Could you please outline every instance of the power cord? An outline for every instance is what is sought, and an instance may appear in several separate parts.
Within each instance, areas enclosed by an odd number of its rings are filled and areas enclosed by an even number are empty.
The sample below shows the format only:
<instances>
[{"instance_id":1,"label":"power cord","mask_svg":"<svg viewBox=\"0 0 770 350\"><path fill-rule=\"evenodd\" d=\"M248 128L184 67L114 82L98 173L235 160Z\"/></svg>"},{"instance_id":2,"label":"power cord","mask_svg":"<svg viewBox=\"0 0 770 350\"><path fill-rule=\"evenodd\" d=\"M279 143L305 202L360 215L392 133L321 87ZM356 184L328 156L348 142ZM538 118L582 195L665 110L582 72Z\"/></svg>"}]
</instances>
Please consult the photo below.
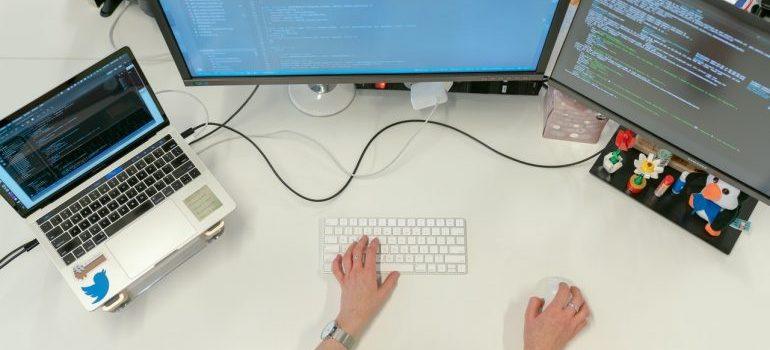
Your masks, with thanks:
<instances>
[{"instance_id":1,"label":"power cord","mask_svg":"<svg viewBox=\"0 0 770 350\"><path fill-rule=\"evenodd\" d=\"M9 253L0 260L0 269L4 268L8 264L13 261L24 253L30 251L40 244L36 239L23 244Z\"/></svg>"},{"instance_id":2,"label":"power cord","mask_svg":"<svg viewBox=\"0 0 770 350\"><path fill-rule=\"evenodd\" d=\"M108 36L111 46L116 50L120 47L116 44L115 35L116 30L118 24L120 20L127 11L127 10L133 6L133 2L128 1L124 7L119 13L111 25L109 31L109 36ZM171 59L168 54L159 54L155 55L152 55L141 58L141 60L154 61L170 61Z\"/></svg>"},{"instance_id":3,"label":"power cord","mask_svg":"<svg viewBox=\"0 0 770 350\"><path fill-rule=\"evenodd\" d=\"M507 155L468 133L454 126L440 122L428 120L418 120L413 119L395 122L379 130L368 142L360 154L353 171L349 176L347 180L338 191L329 196L320 198L313 198L302 194L288 184L278 172L263 150L248 136L242 132L228 125L211 122L210 124L218 126L217 130L224 128L236 134L251 144L260 154L267 164L274 175L281 183L285 187L296 196L304 200L317 203L326 202L334 199L341 195L349 186L357 173L364 158L369 149L375 140L388 130L397 126L410 123L423 123L440 126L449 129L469 138L494 153L504 158L526 166L547 169L557 169L570 167L584 163L600 155L602 151L597 152L588 157L578 161L566 164L550 165L538 164L526 161ZM188 137L193 134L196 130L203 127L203 123L182 133L182 137Z\"/></svg>"},{"instance_id":4,"label":"power cord","mask_svg":"<svg viewBox=\"0 0 770 350\"><path fill-rule=\"evenodd\" d=\"M242 111L251 100L258 90L260 86L256 85L254 88L244 101L225 121L220 124L219 123L207 122L205 126L212 125L218 126L215 129L207 133L202 136L197 138L188 144L193 145L199 142L215 133L220 130L224 127ZM193 133L200 129L204 125L199 125L195 127L190 129L189 129L181 135L185 138L189 137ZM192 133L188 134L186 133L192 129Z\"/></svg>"}]
</instances>

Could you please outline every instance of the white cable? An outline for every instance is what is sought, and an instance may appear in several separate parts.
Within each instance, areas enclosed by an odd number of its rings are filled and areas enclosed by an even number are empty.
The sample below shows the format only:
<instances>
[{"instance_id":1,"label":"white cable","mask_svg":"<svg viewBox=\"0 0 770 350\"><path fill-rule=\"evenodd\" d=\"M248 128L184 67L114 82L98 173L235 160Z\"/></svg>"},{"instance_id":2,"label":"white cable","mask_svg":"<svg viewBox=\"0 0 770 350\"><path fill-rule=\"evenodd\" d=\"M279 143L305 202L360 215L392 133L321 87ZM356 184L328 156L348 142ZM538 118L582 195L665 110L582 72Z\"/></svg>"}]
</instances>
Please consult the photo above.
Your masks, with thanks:
<instances>
[{"instance_id":1,"label":"white cable","mask_svg":"<svg viewBox=\"0 0 770 350\"><path fill-rule=\"evenodd\" d=\"M401 159L409 147L417 137L426 127L432 119L439 105L435 105L430 113L426 118L424 123L421 126L410 138L394 158L386 165L379 170L370 173L364 174L359 173L355 174L346 168L342 163L334 154L334 153L319 141L307 135L295 131L287 130L281 130L264 134L247 135L251 138L277 138L278 135L285 134L297 136L319 147L332 161L339 170L346 175L359 179L373 178L378 176L387 171ZM220 144L236 140L243 139L239 136L220 140L208 145L204 148L200 149L197 153L202 153Z\"/></svg>"},{"instance_id":2,"label":"white cable","mask_svg":"<svg viewBox=\"0 0 770 350\"><path fill-rule=\"evenodd\" d=\"M198 133L200 132L201 135L205 134L206 130L210 124L210 113L207 107L200 98L195 95L185 91L179 90L172 90L168 89L166 90L161 90L156 92L156 95L161 95L167 93L176 93L186 95L192 98L202 107L204 111L206 116L206 120L204 126L196 131L194 134L195 138L199 137Z\"/></svg>"},{"instance_id":3,"label":"white cable","mask_svg":"<svg viewBox=\"0 0 770 350\"><path fill-rule=\"evenodd\" d=\"M116 50L119 48L115 40L115 34L117 27L120 20L129 8L133 6L133 2L127 1L125 6L120 11L111 25L109 31L109 40L112 47ZM137 60L148 60L169 61L171 60L168 54L158 54L144 57Z\"/></svg>"}]
</instances>

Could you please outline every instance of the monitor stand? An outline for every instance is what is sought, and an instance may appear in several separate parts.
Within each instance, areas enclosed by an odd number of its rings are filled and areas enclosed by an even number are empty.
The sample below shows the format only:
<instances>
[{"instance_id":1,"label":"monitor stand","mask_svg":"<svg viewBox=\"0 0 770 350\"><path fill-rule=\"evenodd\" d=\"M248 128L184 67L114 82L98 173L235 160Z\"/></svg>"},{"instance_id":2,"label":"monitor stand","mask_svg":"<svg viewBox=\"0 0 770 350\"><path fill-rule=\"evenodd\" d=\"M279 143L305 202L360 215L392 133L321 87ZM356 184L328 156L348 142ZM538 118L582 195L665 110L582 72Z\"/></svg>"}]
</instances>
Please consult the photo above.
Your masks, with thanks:
<instances>
[{"instance_id":1,"label":"monitor stand","mask_svg":"<svg viewBox=\"0 0 770 350\"><path fill-rule=\"evenodd\" d=\"M325 117L337 114L345 110L354 100L356 93L355 85L351 84L312 84L308 85L289 85L289 94L292 102L297 109L308 115L316 117Z\"/></svg>"}]
</instances>

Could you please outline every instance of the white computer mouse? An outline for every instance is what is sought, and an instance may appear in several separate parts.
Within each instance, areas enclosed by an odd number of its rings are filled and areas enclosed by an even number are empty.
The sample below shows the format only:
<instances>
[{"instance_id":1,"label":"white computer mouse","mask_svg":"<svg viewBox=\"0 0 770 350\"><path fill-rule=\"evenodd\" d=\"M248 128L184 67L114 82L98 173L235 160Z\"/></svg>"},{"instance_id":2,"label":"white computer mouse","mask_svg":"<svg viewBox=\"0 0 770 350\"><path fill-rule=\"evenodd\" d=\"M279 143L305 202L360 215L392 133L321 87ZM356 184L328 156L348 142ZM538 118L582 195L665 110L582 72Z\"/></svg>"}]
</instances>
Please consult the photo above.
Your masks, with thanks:
<instances>
[{"instance_id":1,"label":"white computer mouse","mask_svg":"<svg viewBox=\"0 0 770 350\"><path fill-rule=\"evenodd\" d=\"M557 293L559 288L559 284L563 282L570 286L574 286L574 283L568 279L560 277L548 277L539 281L536 286L533 295L545 300L544 306L548 306L553 300ZM570 302L573 296L570 293Z\"/></svg>"}]
</instances>

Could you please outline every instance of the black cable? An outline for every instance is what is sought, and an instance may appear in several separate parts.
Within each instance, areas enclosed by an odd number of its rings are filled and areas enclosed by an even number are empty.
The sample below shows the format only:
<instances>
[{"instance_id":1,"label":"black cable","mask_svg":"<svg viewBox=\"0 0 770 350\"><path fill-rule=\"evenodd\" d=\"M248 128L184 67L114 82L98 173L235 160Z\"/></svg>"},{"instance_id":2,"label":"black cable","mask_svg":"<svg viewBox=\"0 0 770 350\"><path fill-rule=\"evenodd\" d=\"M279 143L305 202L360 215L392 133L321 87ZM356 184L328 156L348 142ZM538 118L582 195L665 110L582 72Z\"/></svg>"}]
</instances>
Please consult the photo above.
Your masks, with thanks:
<instances>
[{"instance_id":1,"label":"black cable","mask_svg":"<svg viewBox=\"0 0 770 350\"><path fill-rule=\"evenodd\" d=\"M251 100L259 88L261 86L256 85L252 91L240 106L222 123L215 129L196 139L189 144L193 145L199 142L220 130L225 126L242 111L245 107ZM202 126L207 124L203 124L191 129L193 132ZM186 132L181 135L185 138L189 136ZM212 125L216 125L219 123L213 123L209 122L208 124Z\"/></svg>"},{"instance_id":2,"label":"black cable","mask_svg":"<svg viewBox=\"0 0 770 350\"><path fill-rule=\"evenodd\" d=\"M208 123L226 129L240 136L249 142L260 154L278 180L291 192L304 200L317 203L331 200L342 194L349 186L355 176L350 176L341 188L336 192L328 197L320 198L310 198L300 193L288 184L277 171L267 156L257 144L249 137L240 131L227 125L216 123ZM478 143L489 150L504 158L518 163L524 165L538 168L551 169L566 168L584 163L600 155L602 151L597 152L586 158L572 163L555 165L549 165L537 164L521 160L505 154L464 131L453 126L441 122L431 121L427 123L444 127L454 131L463 135ZM375 140L386 131L400 125L410 123L425 123L425 120L417 120L414 119L395 122L379 130L368 142L361 153L357 161L354 169L352 173L356 174L368 150ZM187 133L192 132L206 125L201 124L185 132Z\"/></svg>"},{"instance_id":3,"label":"black cable","mask_svg":"<svg viewBox=\"0 0 770 350\"><path fill-rule=\"evenodd\" d=\"M32 240L17 248L13 250L1 259L0 260L0 269L4 268L8 264L13 261L24 253L30 251L39 245L39 242L36 240Z\"/></svg>"}]
</instances>

